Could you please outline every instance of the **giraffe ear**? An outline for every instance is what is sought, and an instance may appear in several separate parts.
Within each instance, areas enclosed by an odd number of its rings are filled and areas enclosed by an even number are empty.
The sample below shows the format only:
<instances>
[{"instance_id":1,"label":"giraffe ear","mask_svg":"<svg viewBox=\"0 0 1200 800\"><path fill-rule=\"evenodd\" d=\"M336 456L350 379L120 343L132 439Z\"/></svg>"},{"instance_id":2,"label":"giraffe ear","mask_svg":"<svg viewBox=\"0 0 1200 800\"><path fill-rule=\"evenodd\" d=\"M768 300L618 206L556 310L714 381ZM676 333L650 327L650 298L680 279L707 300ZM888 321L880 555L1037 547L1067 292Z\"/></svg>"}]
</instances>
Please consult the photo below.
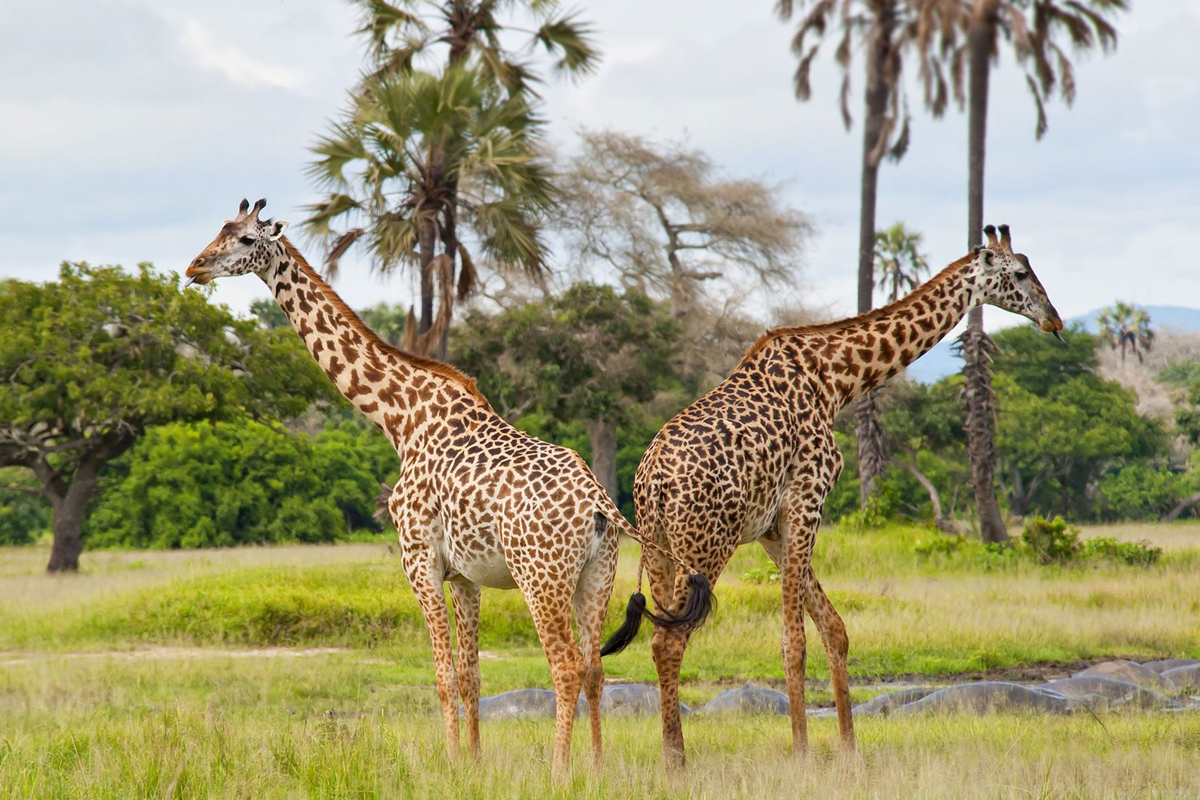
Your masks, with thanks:
<instances>
[{"instance_id":1,"label":"giraffe ear","mask_svg":"<svg viewBox=\"0 0 1200 800\"><path fill-rule=\"evenodd\" d=\"M976 250L977 254L981 260L987 267L993 265L994 253L990 248L981 247Z\"/></svg>"},{"instance_id":2,"label":"giraffe ear","mask_svg":"<svg viewBox=\"0 0 1200 800\"><path fill-rule=\"evenodd\" d=\"M268 222L267 237L269 241L274 242L278 241L283 235L289 224L286 220L281 220Z\"/></svg>"}]
</instances>

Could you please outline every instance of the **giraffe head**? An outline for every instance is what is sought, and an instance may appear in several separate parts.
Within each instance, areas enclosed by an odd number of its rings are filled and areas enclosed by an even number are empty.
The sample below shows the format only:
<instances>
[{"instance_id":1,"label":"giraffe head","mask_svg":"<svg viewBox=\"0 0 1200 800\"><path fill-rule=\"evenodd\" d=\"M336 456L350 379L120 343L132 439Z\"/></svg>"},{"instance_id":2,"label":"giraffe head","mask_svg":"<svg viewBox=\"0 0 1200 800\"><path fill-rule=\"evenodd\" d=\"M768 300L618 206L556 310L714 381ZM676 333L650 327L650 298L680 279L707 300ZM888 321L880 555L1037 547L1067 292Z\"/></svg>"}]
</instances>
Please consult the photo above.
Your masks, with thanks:
<instances>
[{"instance_id":1,"label":"giraffe head","mask_svg":"<svg viewBox=\"0 0 1200 800\"><path fill-rule=\"evenodd\" d=\"M999 225L999 237L995 227L989 225L984 228L988 241L987 246L975 248L975 283L981 302L991 304L1026 317L1036 324L1043 332L1051 333L1061 340L1060 332L1064 326L1059 314L1049 299L1046 291L1032 269L1027 255L1012 251L1010 232L1007 225Z\"/></svg>"},{"instance_id":2,"label":"giraffe head","mask_svg":"<svg viewBox=\"0 0 1200 800\"><path fill-rule=\"evenodd\" d=\"M258 200L251 209L248 200L242 199L237 216L224 224L217 236L191 263L186 272L189 287L192 283L204 285L219 277L263 272L271 265L277 245L288 225L287 221L259 220L258 214L266 204L265 198Z\"/></svg>"}]
</instances>

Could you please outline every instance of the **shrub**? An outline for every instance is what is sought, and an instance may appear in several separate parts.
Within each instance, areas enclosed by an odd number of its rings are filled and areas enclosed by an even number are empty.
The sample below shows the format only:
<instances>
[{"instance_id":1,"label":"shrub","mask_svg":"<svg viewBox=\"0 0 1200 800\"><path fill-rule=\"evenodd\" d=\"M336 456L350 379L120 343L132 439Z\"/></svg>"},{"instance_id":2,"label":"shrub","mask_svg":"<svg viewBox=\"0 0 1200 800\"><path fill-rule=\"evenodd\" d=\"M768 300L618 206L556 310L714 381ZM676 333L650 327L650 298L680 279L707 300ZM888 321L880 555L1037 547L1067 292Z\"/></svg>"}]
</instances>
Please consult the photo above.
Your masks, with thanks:
<instances>
[{"instance_id":1,"label":"shrub","mask_svg":"<svg viewBox=\"0 0 1200 800\"><path fill-rule=\"evenodd\" d=\"M353 527L379 528L372 518L380 483L394 476L395 456L385 458L377 454L379 434L348 424L321 433L316 440L252 421L214 424L170 425L150 429L138 444L110 466L104 493L90 512L84 531L88 547L194 548L293 542L327 542L345 538Z\"/></svg>"},{"instance_id":2,"label":"shrub","mask_svg":"<svg viewBox=\"0 0 1200 800\"><path fill-rule=\"evenodd\" d=\"M1163 553L1162 547L1153 546L1147 539L1136 542L1121 542L1111 537L1097 537L1083 542L1082 552L1083 558L1102 558L1120 562L1133 566L1150 566L1158 562Z\"/></svg>"},{"instance_id":3,"label":"shrub","mask_svg":"<svg viewBox=\"0 0 1200 800\"><path fill-rule=\"evenodd\" d=\"M1078 559L1082 552L1082 545L1079 538L1079 531L1076 527L1068 525L1061 516L1056 516L1051 522L1039 516L1025 524L1022 537L1027 548L1043 563L1064 563Z\"/></svg>"}]
</instances>

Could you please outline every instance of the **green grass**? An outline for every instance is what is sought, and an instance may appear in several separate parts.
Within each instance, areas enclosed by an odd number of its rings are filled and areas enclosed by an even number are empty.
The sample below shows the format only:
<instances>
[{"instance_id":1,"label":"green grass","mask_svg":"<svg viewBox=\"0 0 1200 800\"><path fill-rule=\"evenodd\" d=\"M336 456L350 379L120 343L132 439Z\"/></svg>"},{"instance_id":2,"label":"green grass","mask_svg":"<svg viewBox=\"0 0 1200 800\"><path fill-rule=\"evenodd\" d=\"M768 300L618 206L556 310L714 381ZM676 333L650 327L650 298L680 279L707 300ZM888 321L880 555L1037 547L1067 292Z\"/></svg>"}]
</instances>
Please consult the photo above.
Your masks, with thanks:
<instances>
[{"instance_id":1,"label":"green grass","mask_svg":"<svg viewBox=\"0 0 1200 800\"><path fill-rule=\"evenodd\" d=\"M1175 546L1154 567L1140 568L1102 563L1062 567L968 550L925 557L916 554L918 542L939 534L913 526L863 533L824 531L817 547L816 571L849 628L852 675L941 674L1041 663L1116 657L1200 656L1195 620L1200 616L1200 575L1195 550ZM176 564L141 553L92 555L100 570L76 580L98 580L93 596L73 596L70 604L19 602L7 584L37 588L33 596L51 598L61 585L78 592L71 580L22 574L0 577L0 649L49 651L98 650L156 645L191 645L227 647L324 646L383 649L413 662L414 674L431 675L428 639L416 602L398 568L397 556L382 546L354 545L322 548L278 548L276 564L264 563L271 550L224 551ZM717 586L718 610L712 622L694 637L684 665L684 679L713 682L783 677L779 654L779 584L744 582L741 576L767 564L760 548L740 549ZM487 591L483 605L482 648L507 656L485 662L485 680L498 687L548 680L531 619L518 592ZM607 664L610 674L646 681L654 678L644 632L642 640ZM634 581L637 550L625 547L607 628L617 625ZM822 678L828 673L819 634L809 621L810 674Z\"/></svg>"},{"instance_id":2,"label":"green grass","mask_svg":"<svg viewBox=\"0 0 1200 800\"><path fill-rule=\"evenodd\" d=\"M360 652L307 658L242 659L226 658L143 660L56 658L8 666L0 672L0 798L342 798L739 797L906 798L1066 798L1193 797L1200 794L1200 773L1193 768L1200 743L1200 714L1119 714L1069 718L1018 716L865 719L856 726L862 760L843 760L838 753L834 720L810 721L811 757L798 763L789 758L790 731L786 718L688 718L685 722L691 765L687 779L668 782L661 773L657 719L605 718L606 768L598 777L588 769L586 725L576 728L574 769L569 785L556 789L547 782L552 721L484 722L481 764L451 763L445 758L435 694L429 687L406 684L393 665Z\"/></svg>"},{"instance_id":3,"label":"green grass","mask_svg":"<svg viewBox=\"0 0 1200 800\"><path fill-rule=\"evenodd\" d=\"M1099 798L1200 796L1200 714L1124 714L1063 718L1007 716L861 720L857 727L862 760L838 757L833 720L811 720L812 755L798 764L789 757L789 722L780 718L686 719L691 769L683 781L666 781L660 770L658 720L606 718L607 761L602 776L589 774L585 729L576 731L576 768L566 788L548 786L551 721L485 722L483 760L478 766L446 762L427 635L392 548L357 543L334 547L251 548L225 551L85 553L83 575L56 579L41 575L45 549L0 548L0 798L578 797ZM1167 549L1160 563L1148 569L1114 565L1044 566L971 548L921 558L917 544L939 534L910 526L863 533L823 530L814 566L850 630L853 695L858 701L882 690L869 676L927 675L1114 657L1200 656L1200 526L1087 529L1083 535L1150 540ZM720 605L712 622L695 636L684 665L683 701L697 706L734 681L779 682L779 585L741 580L746 573L767 573L760 548L740 549L717 588ZM550 684L547 668L519 593L488 591L483 598L483 693ZM605 661L609 677L654 680L646 633L627 653ZM824 653L810 623L809 702L828 704ZM636 549L624 548L609 626L615 626L634 581Z\"/></svg>"}]
</instances>

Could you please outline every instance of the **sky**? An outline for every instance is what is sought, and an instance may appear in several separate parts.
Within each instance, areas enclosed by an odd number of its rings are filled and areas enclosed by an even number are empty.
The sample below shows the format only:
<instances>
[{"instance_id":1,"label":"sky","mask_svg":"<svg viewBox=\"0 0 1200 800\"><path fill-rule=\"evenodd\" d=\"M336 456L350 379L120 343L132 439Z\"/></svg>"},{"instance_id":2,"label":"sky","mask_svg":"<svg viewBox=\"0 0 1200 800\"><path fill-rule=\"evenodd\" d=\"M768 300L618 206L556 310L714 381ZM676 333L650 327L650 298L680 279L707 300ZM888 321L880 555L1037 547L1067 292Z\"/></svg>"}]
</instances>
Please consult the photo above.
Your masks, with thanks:
<instances>
[{"instance_id":1,"label":"sky","mask_svg":"<svg viewBox=\"0 0 1200 800\"><path fill-rule=\"evenodd\" d=\"M132 265L148 260L163 270L183 270L234 213L241 198L268 198L267 214L299 223L319 192L304 172L312 143L341 108L364 63L354 9L339 0L0 0L0 277L52 280L63 259ZM988 140L985 219L1011 225L1015 247L1026 253L1065 318L1123 299L1141 304L1200 306L1200 272L1184 244L1200 217L1200 47L1200 3L1190 0L1132 0L1133 10L1119 18L1120 42L1115 54L1077 57L1075 106L1049 105L1050 130L1040 143L1034 137L1035 113L1018 68L1004 58L994 74ZM580 82L552 82L544 91L550 135L559 151L571 152L578 128L607 128L687 143L708 153L729 177L754 177L779 187L788 204L810 216L816 228L791 297L805 306L843 317L854 312L861 132L844 128L836 104L841 77L828 58L818 61L811 101L797 103L790 84L796 61L788 48L794 26L775 17L773 0L596 0L579 8L594 25L604 61L597 73ZM885 163L880 177L878 225L900 221L923 234L934 271L966 252L966 120L956 109L937 122L920 109L918 92L911 91L914 126L911 149L899 164ZM413 300L416 286L410 277L375 278L366 259L350 256L334 286L354 307ZM215 297L240 313L268 292L249 276L220 282ZM1021 321L1007 312L991 311L989 328ZM316 245L300 241L313 263L321 260ZM855 111L860 103L862 81L854 82Z\"/></svg>"}]
</instances>

